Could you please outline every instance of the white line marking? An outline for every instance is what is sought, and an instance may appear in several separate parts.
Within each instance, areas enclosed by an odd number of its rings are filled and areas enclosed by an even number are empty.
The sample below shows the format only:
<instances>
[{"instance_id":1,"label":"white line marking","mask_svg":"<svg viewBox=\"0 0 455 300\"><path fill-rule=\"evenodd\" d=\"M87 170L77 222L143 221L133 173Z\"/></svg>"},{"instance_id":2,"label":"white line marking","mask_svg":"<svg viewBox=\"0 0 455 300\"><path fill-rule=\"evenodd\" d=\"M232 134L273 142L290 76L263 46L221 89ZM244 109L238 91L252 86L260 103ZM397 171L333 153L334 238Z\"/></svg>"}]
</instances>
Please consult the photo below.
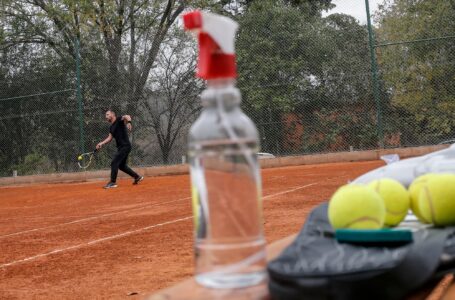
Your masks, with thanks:
<instances>
[{"instance_id":1,"label":"white line marking","mask_svg":"<svg viewBox=\"0 0 455 300\"><path fill-rule=\"evenodd\" d=\"M192 218L192 216L188 216L183 218L182 218L162 223L152 225L135 230L129 231L111 236L106 237L99 239L93 240L89 242L76 245L64 248L58 249L48 252L29 257L0 265L0 268L2 268L14 265L20 263L33 260L55 254L63 252L74 249L80 248L84 246L88 246L106 241L115 239L134 234L154 228L187 220Z\"/></svg>"},{"instance_id":2,"label":"white line marking","mask_svg":"<svg viewBox=\"0 0 455 300\"><path fill-rule=\"evenodd\" d=\"M0 236L0 239L4 238L23 234L42 230L52 228L68 225L75 224L87 221L94 220L110 216L124 213L142 209L148 207L157 206L172 203L181 201L191 199L191 197L188 197L175 200L160 203L148 204L133 208L116 212L99 215L85 218L63 223L42 227L13 233ZM291 192L311 186L318 184L316 183L312 183L307 185L306 185L281 192L263 197L263 200Z\"/></svg>"},{"instance_id":3,"label":"white line marking","mask_svg":"<svg viewBox=\"0 0 455 300\"><path fill-rule=\"evenodd\" d=\"M0 239L4 238L23 234L42 230L52 228L68 225L79 223L87 221L94 220L110 216L124 213L142 209L144 208L163 205L190 199L192 197L188 197L175 200L160 203L148 204L137 207L116 212L99 215L85 218L72 221L53 225L38 228L17 232L8 234L0 236Z\"/></svg>"},{"instance_id":4,"label":"white line marking","mask_svg":"<svg viewBox=\"0 0 455 300\"><path fill-rule=\"evenodd\" d=\"M131 231L127 231L122 233L94 240L65 248L59 249L25 258L0 265L0 268L4 268L10 266L48 256L59 253L65 252L69 250L77 249L86 246L88 246L106 241L115 239L126 236L131 235L157 227L163 226L194 218L192 216L188 216L182 218L162 223L152 225ZM318 182L313 183L291 189L273 194L263 197L264 200L280 195L293 192L304 188L318 184ZM169 202L174 202L186 199L189 199L187 198L171 201Z\"/></svg>"},{"instance_id":5,"label":"white line marking","mask_svg":"<svg viewBox=\"0 0 455 300\"><path fill-rule=\"evenodd\" d=\"M104 214L85 218L63 223L42 227L8 234L0 236L0 239L23 234L28 233L40 231L46 229L52 228L84 222L98 219L110 216L124 213L142 209L148 207L163 205L190 199L192 197L187 197L179 199L165 202L152 204L148 204L138 207L111 213ZM292 192L301 189L318 184L316 183L312 183L299 187L298 187L285 191L263 197L264 200L280 195Z\"/></svg>"},{"instance_id":6,"label":"white line marking","mask_svg":"<svg viewBox=\"0 0 455 300\"><path fill-rule=\"evenodd\" d=\"M298 187L288 190L280 192L270 195L263 197L263 201L264 200L277 196L288 193L293 192L298 190L303 189L307 187L313 186L318 184L318 182L314 182L316 183L313 183Z\"/></svg>"}]
</instances>

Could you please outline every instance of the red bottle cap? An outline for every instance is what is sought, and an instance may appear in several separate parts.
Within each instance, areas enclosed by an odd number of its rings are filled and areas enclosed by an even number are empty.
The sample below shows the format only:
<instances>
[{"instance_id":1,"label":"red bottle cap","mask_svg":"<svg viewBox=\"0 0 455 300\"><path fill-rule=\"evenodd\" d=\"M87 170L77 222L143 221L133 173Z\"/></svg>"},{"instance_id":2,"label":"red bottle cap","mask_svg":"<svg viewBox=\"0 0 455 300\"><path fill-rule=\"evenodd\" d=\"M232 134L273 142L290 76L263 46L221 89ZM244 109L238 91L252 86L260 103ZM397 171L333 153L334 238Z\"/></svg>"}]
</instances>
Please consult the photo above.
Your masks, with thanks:
<instances>
[{"instance_id":1,"label":"red bottle cap","mask_svg":"<svg viewBox=\"0 0 455 300\"><path fill-rule=\"evenodd\" d=\"M198 32L199 50L199 54L197 76L206 80L224 78L237 78L236 65L236 59L234 49L234 43L235 33L238 27L237 23L226 17L223 16L197 11L186 13L183 17L184 25L185 29Z\"/></svg>"}]
</instances>

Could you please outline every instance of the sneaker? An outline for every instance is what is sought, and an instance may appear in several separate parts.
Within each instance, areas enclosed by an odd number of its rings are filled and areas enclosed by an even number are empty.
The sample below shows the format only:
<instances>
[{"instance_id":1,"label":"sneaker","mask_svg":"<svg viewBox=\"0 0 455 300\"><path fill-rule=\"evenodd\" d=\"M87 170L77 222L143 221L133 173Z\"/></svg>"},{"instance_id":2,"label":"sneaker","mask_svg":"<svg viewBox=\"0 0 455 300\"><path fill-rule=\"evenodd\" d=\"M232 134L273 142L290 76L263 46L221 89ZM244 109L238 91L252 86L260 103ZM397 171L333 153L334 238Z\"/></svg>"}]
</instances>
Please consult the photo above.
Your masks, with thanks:
<instances>
[{"instance_id":1,"label":"sneaker","mask_svg":"<svg viewBox=\"0 0 455 300\"><path fill-rule=\"evenodd\" d=\"M114 182L111 182L107 183L104 187L104 189L116 188L117 186L118 185Z\"/></svg>"},{"instance_id":2,"label":"sneaker","mask_svg":"<svg viewBox=\"0 0 455 300\"><path fill-rule=\"evenodd\" d=\"M143 176L139 176L139 177L134 179L133 184L134 185L136 185L144 179L144 177Z\"/></svg>"}]
</instances>

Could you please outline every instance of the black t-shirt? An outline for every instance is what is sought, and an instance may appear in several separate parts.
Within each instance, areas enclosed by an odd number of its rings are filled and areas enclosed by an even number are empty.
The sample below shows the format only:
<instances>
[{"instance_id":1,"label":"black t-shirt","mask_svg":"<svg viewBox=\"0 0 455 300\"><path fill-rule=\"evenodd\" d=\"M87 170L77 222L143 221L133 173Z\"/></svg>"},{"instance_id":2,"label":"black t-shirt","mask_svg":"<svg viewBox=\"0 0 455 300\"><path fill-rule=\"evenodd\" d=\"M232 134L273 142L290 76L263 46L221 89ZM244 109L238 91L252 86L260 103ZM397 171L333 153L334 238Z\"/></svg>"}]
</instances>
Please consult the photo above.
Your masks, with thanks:
<instances>
[{"instance_id":1,"label":"black t-shirt","mask_svg":"<svg viewBox=\"0 0 455 300\"><path fill-rule=\"evenodd\" d=\"M121 117L117 117L110 127L110 132L116 141L117 148L120 148L126 146L132 147L128 136L127 128L124 122Z\"/></svg>"}]
</instances>

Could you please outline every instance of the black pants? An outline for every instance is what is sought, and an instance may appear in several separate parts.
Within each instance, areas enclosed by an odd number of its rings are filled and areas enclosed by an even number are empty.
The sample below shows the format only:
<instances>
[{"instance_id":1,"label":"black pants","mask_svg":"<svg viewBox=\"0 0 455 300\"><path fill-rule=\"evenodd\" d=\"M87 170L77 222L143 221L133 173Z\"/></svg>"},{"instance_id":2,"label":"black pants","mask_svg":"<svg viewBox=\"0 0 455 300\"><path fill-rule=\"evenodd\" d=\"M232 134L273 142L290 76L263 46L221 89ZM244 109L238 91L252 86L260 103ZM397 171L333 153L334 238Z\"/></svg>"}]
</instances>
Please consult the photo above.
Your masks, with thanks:
<instances>
[{"instance_id":1,"label":"black pants","mask_svg":"<svg viewBox=\"0 0 455 300\"><path fill-rule=\"evenodd\" d=\"M118 151L111 163L111 182L116 182L117 177L119 169L134 178L138 178L139 176L138 174L134 172L131 168L127 166L126 161L127 163L128 156L131 150L131 147L128 146L124 147L118 148Z\"/></svg>"}]
</instances>

